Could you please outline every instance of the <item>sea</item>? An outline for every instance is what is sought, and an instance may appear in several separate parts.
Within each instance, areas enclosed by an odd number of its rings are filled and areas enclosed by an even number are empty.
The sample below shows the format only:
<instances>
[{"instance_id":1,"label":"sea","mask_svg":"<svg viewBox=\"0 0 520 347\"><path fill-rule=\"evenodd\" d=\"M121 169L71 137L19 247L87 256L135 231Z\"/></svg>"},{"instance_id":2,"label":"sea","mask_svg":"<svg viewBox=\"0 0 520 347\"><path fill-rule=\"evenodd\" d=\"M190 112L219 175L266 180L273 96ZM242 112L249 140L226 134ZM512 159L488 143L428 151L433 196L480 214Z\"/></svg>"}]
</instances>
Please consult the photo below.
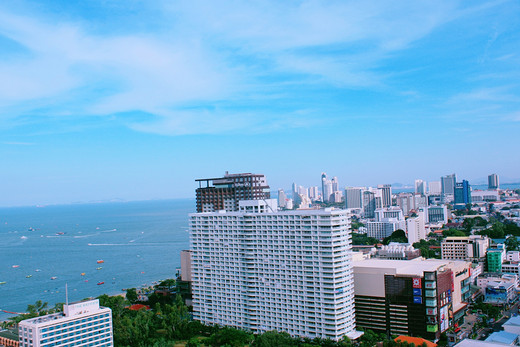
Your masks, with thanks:
<instances>
[{"instance_id":1,"label":"sea","mask_svg":"<svg viewBox=\"0 0 520 347\"><path fill-rule=\"evenodd\" d=\"M28 305L40 300L48 303L50 307L66 301L65 287L67 283L68 301L72 302L104 294L115 295L122 293L124 289L148 286L157 281L175 277L180 267L180 250L189 249L188 214L195 211L195 201L191 199L58 205L31 207L0 208L0 283L0 321L14 315L6 312L25 312Z\"/></svg>"}]
</instances>

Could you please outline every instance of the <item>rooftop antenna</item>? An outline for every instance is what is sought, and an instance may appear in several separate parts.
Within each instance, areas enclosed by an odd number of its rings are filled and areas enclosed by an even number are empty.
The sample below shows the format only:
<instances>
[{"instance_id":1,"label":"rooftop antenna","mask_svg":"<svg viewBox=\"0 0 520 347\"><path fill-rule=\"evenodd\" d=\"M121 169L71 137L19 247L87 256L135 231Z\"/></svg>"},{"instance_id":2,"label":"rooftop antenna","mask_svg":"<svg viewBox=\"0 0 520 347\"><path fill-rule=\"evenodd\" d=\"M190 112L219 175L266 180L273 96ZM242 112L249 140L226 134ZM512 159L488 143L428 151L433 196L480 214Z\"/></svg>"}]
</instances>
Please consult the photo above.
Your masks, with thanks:
<instances>
[{"instance_id":1,"label":"rooftop antenna","mask_svg":"<svg viewBox=\"0 0 520 347\"><path fill-rule=\"evenodd\" d=\"M68 305L68 285L66 282L65 286L66 302L67 307Z\"/></svg>"}]
</instances>

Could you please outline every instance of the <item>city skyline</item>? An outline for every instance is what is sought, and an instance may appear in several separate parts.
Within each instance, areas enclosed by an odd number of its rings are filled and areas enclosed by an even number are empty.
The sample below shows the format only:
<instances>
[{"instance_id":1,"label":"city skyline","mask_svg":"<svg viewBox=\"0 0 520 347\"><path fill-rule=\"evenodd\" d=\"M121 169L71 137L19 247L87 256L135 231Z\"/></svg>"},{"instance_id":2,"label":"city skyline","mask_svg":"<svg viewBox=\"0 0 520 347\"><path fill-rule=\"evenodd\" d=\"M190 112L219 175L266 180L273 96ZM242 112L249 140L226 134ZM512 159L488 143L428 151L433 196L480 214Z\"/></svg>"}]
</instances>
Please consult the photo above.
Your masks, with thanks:
<instances>
[{"instance_id":1,"label":"city skyline","mask_svg":"<svg viewBox=\"0 0 520 347\"><path fill-rule=\"evenodd\" d=\"M520 32L516 20L520 5L513 1L444 2L338 2L260 3L146 2L32 3L0 4L0 156L3 168L0 172L0 206L51 204L119 199L126 200L165 199L191 197L196 177L211 177L228 172L258 172L266 175L273 190L289 187L293 181L304 186L320 186L321 171L338 177L340 185L365 186L398 182L412 185L415 179L435 181L452 172L474 184L485 184L488 174L497 173L503 183L520 181L516 137L520 128L519 67Z\"/></svg>"}]
</instances>

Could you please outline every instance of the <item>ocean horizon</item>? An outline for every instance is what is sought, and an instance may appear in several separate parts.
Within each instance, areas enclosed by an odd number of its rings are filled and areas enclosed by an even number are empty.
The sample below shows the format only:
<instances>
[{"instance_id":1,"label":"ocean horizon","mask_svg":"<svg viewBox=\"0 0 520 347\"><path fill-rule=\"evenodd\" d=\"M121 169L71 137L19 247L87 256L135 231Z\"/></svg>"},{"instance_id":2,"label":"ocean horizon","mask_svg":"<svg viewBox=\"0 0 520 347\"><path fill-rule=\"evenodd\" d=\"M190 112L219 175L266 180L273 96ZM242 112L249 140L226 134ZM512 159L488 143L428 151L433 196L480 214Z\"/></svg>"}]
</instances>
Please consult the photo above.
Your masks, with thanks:
<instances>
[{"instance_id":1,"label":"ocean horizon","mask_svg":"<svg viewBox=\"0 0 520 347\"><path fill-rule=\"evenodd\" d=\"M0 208L0 233L3 241L0 247L0 305L0 320L4 320L13 315L5 312L25 312L28 305L40 300L52 307L57 303L65 303L65 286L67 282L69 302L76 301L105 294L114 295L122 293L123 289L150 285L156 281L175 277L180 264L180 251L189 248L188 214L195 211L195 199L140 201L55 205Z\"/></svg>"}]
</instances>

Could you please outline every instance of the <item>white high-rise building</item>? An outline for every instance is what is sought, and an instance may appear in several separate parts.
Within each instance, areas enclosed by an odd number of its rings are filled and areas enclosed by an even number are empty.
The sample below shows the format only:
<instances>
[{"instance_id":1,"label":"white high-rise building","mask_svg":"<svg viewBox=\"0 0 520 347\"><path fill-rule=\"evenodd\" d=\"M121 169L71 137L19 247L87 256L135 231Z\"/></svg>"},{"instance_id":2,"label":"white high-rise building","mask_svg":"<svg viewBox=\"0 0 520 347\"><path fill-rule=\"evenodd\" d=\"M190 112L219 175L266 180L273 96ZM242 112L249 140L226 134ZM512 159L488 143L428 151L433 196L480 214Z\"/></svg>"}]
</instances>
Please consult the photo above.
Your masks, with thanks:
<instances>
[{"instance_id":1,"label":"white high-rise building","mask_svg":"<svg viewBox=\"0 0 520 347\"><path fill-rule=\"evenodd\" d=\"M331 195L334 193L333 189L333 185L331 181L327 180L324 184L323 199L324 202L333 202L333 198L335 198Z\"/></svg>"},{"instance_id":2,"label":"white high-rise building","mask_svg":"<svg viewBox=\"0 0 520 347\"><path fill-rule=\"evenodd\" d=\"M426 193L427 182L424 181L420 179L416 179L418 180L415 180L415 193L418 194L425 195Z\"/></svg>"},{"instance_id":3,"label":"white high-rise building","mask_svg":"<svg viewBox=\"0 0 520 347\"><path fill-rule=\"evenodd\" d=\"M100 307L98 299L93 300L64 305L63 312L51 314L25 320L19 323L19 335L20 347L75 346L85 346L108 347L114 346L113 342L112 327L112 317L110 308Z\"/></svg>"},{"instance_id":4,"label":"white high-rise building","mask_svg":"<svg viewBox=\"0 0 520 347\"><path fill-rule=\"evenodd\" d=\"M314 187L309 187L309 198L313 201L319 200L318 199L319 195L319 191L317 186L312 186Z\"/></svg>"},{"instance_id":5,"label":"white high-rise building","mask_svg":"<svg viewBox=\"0 0 520 347\"><path fill-rule=\"evenodd\" d=\"M439 181L431 181L430 183L429 181L428 191L430 195L439 195L442 193L442 189L441 182Z\"/></svg>"},{"instance_id":6,"label":"white high-rise building","mask_svg":"<svg viewBox=\"0 0 520 347\"><path fill-rule=\"evenodd\" d=\"M337 177L335 177L337 176L333 177L331 181L333 193L339 191L339 183Z\"/></svg>"},{"instance_id":7,"label":"white high-rise building","mask_svg":"<svg viewBox=\"0 0 520 347\"><path fill-rule=\"evenodd\" d=\"M422 211L417 211L417 216L406 219L406 230L408 239L408 243L413 244L423 239L426 239L425 216L425 212L421 210Z\"/></svg>"},{"instance_id":8,"label":"white high-rise building","mask_svg":"<svg viewBox=\"0 0 520 347\"><path fill-rule=\"evenodd\" d=\"M346 335L355 338L354 295L352 271L351 238L349 230L350 219L347 211L331 209L317 210L276 211L276 204L266 200L240 201L240 210L236 212L214 212L190 214L190 232L192 248L192 259L193 317L203 323L231 326L259 333L272 330L284 331L294 336L329 338L337 341Z\"/></svg>"},{"instance_id":9,"label":"white high-rise building","mask_svg":"<svg viewBox=\"0 0 520 347\"><path fill-rule=\"evenodd\" d=\"M363 200L362 196L364 189L365 188L347 187L345 190L345 198L346 208L349 209L361 209L363 206Z\"/></svg>"},{"instance_id":10,"label":"white high-rise building","mask_svg":"<svg viewBox=\"0 0 520 347\"><path fill-rule=\"evenodd\" d=\"M396 199L397 201L397 206L399 206L405 215L409 214L410 210L414 209L414 202L413 195L410 193L401 193L399 194L398 194Z\"/></svg>"},{"instance_id":11,"label":"white high-rise building","mask_svg":"<svg viewBox=\"0 0 520 347\"><path fill-rule=\"evenodd\" d=\"M309 198L308 189L303 186L298 186L298 194L302 196L302 197L306 197Z\"/></svg>"},{"instance_id":12,"label":"white high-rise building","mask_svg":"<svg viewBox=\"0 0 520 347\"><path fill-rule=\"evenodd\" d=\"M405 226L405 221L403 220L400 221L395 218L384 218L380 221L366 222L367 230L367 236L370 237L376 238L381 240L391 235L395 231L399 229L404 230Z\"/></svg>"},{"instance_id":13,"label":"white high-rise building","mask_svg":"<svg viewBox=\"0 0 520 347\"><path fill-rule=\"evenodd\" d=\"M390 184L385 184L383 185L378 185L378 189L381 193L381 202L382 206L380 207L388 207L392 205L392 189Z\"/></svg>"},{"instance_id":14,"label":"white high-rise building","mask_svg":"<svg viewBox=\"0 0 520 347\"><path fill-rule=\"evenodd\" d=\"M278 206L281 208L285 208L286 203L286 199L287 199L286 195L283 189L279 189L278 192Z\"/></svg>"}]
</instances>

